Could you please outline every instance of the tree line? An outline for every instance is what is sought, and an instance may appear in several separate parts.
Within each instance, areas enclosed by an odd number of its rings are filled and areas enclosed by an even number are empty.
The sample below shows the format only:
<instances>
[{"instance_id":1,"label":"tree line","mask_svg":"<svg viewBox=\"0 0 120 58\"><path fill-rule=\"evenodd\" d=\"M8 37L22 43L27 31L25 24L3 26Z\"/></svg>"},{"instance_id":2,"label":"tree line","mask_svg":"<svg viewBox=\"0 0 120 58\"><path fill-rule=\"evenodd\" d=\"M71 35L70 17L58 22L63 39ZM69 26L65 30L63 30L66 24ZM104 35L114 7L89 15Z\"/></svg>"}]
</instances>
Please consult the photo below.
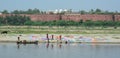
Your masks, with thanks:
<instances>
[{"instance_id":1,"label":"tree line","mask_svg":"<svg viewBox=\"0 0 120 58\"><path fill-rule=\"evenodd\" d=\"M92 27L94 26L105 27L107 26L114 27L120 26L120 21L90 21L92 20L83 21L81 18L81 20L77 22L69 20L61 20L47 21L40 21L34 22L36 21L30 21L32 20L28 17L26 16L14 15L10 15L12 16L0 17L0 24L1 26L6 25L14 25L18 26L22 25L33 26L79 26Z\"/></svg>"},{"instance_id":2,"label":"tree line","mask_svg":"<svg viewBox=\"0 0 120 58\"><path fill-rule=\"evenodd\" d=\"M52 21L42 21L36 22L32 21L26 22L26 25L30 25L41 26L79 26L92 27L108 27L106 26L112 27L116 27L120 26L120 22L118 21L93 21L89 20L85 21L81 20L78 22L73 21L69 20L71 21L61 20L56 20Z\"/></svg>"},{"instance_id":3,"label":"tree line","mask_svg":"<svg viewBox=\"0 0 120 58\"><path fill-rule=\"evenodd\" d=\"M120 14L120 12L116 11L107 11L106 9L106 11L99 9L92 9L88 11L82 10L80 10L76 12L71 9L68 9L66 12L64 11L60 13L57 14L61 14L71 13L84 14ZM36 8L35 9L21 10L15 10L10 12L7 10L0 11L2 14L47 14L47 11L43 11ZM50 14L53 14L51 11Z\"/></svg>"},{"instance_id":4,"label":"tree line","mask_svg":"<svg viewBox=\"0 0 120 58\"><path fill-rule=\"evenodd\" d=\"M26 21L27 22L32 20L28 17L26 16L14 15L10 15L12 16L0 17L0 25L25 25Z\"/></svg>"},{"instance_id":5,"label":"tree line","mask_svg":"<svg viewBox=\"0 0 120 58\"><path fill-rule=\"evenodd\" d=\"M9 12L8 10L4 10L0 12L3 14L45 14L47 12L43 11L38 10L40 9L34 8L36 9L29 9L25 11L26 10L16 10Z\"/></svg>"}]
</instances>

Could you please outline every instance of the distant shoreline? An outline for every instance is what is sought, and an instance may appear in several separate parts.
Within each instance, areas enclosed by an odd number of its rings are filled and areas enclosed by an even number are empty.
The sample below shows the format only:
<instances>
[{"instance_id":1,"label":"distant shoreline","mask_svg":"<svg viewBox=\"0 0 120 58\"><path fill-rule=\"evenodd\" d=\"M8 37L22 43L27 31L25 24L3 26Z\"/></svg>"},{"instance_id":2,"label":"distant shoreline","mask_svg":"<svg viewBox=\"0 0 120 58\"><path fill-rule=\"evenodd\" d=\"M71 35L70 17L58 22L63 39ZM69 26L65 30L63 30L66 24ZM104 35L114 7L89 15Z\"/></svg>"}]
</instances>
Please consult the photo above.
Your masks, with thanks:
<instances>
[{"instance_id":1,"label":"distant shoreline","mask_svg":"<svg viewBox=\"0 0 120 58\"><path fill-rule=\"evenodd\" d=\"M54 37L54 40L51 40L51 36L52 34L50 34L49 35L50 38L49 43L61 43L59 42L65 43L66 39L65 41L65 37L67 40L67 38L70 39L66 41L69 43L88 43L92 44L90 43L95 44L120 44L120 34L54 34L53 33ZM20 40L21 41L25 40L28 41L36 41L36 40L40 43L48 43L48 40L46 40L46 34L21 34ZM5 35L0 35L0 43L16 43L18 41L18 37L20 34L7 34ZM59 35L62 35L62 40L59 40L57 39Z\"/></svg>"},{"instance_id":2,"label":"distant shoreline","mask_svg":"<svg viewBox=\"0 0 120 58\"><path fill-rule=\"evenodd\" d=\"M71 44L75 43L80 44L120 44L120 42L68 42L67 44ZM18 44L16 42L18 41L0 41L0 43L15 43ZM64 41L62 43L54 41L55 42L51 42L51 40L49 43L55 43L62 44L66 44ZM47 43L46 41L38 41L39 45L41 43Z\"/></svg>"}]
</instances>

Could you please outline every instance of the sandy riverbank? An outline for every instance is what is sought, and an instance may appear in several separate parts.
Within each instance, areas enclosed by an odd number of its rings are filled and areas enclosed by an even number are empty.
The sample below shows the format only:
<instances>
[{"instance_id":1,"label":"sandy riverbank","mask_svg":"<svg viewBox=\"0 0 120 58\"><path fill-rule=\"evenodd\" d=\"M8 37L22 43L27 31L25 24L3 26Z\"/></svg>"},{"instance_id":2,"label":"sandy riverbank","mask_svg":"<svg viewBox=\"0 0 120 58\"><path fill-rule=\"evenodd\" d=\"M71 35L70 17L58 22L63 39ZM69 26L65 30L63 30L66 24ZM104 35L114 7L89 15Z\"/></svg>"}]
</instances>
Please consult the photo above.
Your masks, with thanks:
<instances>
[{"instance_id":1,"label":"sandy riverbank","mask_svg":"<svg viewBox=\"0 0 120 58\"><path fill-rule=\"evenodd\" d=\"M58 40L59 35L62 35L62 40L63 42L67 41L77 43L81 42L84 43L120 43L120 34L49 34L49 38L51 39L51 35L54 35L54 40L50 40L50 42L54 43L59 41ZM0 35L0 40L1 44L3 42L9 43L10 42L15 43L18 39L19 35L21 35L20 38L20 40L34 41L37 40L41 43L43 42L47 42L46 38L46 34L4 34Z\"/></svg>"}]
</instances>

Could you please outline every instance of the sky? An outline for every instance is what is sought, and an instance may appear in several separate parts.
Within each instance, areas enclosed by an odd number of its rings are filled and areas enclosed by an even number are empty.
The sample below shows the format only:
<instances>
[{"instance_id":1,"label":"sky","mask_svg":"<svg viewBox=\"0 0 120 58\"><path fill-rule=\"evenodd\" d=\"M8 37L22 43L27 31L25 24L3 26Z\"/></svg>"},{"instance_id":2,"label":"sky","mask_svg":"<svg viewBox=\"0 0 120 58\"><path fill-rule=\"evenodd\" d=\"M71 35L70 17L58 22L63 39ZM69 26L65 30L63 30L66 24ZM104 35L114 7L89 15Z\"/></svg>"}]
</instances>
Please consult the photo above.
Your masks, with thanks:
<instances>
[{"instance_id":1,"label":"sky","mask_svg":"<svg viewBox=\"0 0 120 58\"><path fill-rule=\"evenodd\" d=\"M36 8L41 10L44 11L52 10L59 9L72 9L74 11L84 10L88 11L92 9L97 9L98 8L103 10L114 11L119 11L120 13L120 0L0 0L0 11L6 10L10 11L17 10L23 10L32 9Z\"/></svg>"}]
</instances>

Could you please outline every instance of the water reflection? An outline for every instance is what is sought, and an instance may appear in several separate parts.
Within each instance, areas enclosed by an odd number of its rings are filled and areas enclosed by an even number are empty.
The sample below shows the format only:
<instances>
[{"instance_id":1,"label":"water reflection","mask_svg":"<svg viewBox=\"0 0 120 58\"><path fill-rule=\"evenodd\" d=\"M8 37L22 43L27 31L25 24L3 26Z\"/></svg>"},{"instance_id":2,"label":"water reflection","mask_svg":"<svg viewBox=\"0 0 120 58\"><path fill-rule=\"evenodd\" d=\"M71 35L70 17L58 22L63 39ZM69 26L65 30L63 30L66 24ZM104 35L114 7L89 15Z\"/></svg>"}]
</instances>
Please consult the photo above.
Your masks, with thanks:
<instances>
[{"instance_id":1,"label":"water reflection","mask_svg":"<svg viewBox=\"0 0 120 58\"><path fill-rule=\"evenodd\" d=\"M96 43L90 44L80 44L74 43L70 44L72 43L67 44L59 43L41 43L37 45L33 44L15 44L17 45L17 49L21 49L22 47L26 47L26 48L34 46L39 48L43 47L44 48L50 49L48 48L52 49L57 48L62 49L60 48L64 48L68 47L66 48L71 47L82 47L80 48L85 47L87 47L91 48L89 47L96 49L100 49L101 47L104 48L102 47L107 48L114 48L111 46L115 46L118 45L119 47L119 44L94 44ZM9 48L7 45L7 44L3 44L2 47L5 48ZM8 45L9 45L10 44L8 44Z\"/></svg>"},{"instance_id":2,"label":"water reflection","mask_svg":"<svg viewBox=\"0 0 120 58\"><path fill-rule=\"evenodd\" d=\"M46 46L47 49L49 47L49 43L47 43Z\"/></svg>"},{"instance_id":3,"label":"water reflection","mask_svg":"<svg viewBox=\"0 0 120 58\"><path fill-rule=\"evenodd\" d=\"M50 48L53 49L54 48L54 44L50 43L52 44L48 43L46 44L46 48Z\"/></svg>"},{"instance_id":4,"label":"water reflection","mask_svg":"<svg viewBox=\"0 0 120 58\"><path fill-rule=\"evenodd\" d=\"M41 43L37 45L33 44L25 44L27 45L21 44L17 44L19 45L12 43L11 44L9 43L5 44L0 44L0 58L37 58L41 57L42 58L49 58L47 57L52 58L80 58L78 57L85 58L118 58L120 57L119 53L120 55L120 45L118 44L94 44L96 45L92 44L79 44L75 43L71 44L72 43L67 44L61 43Z\"/></svg>"},{"instance_id":5,"label":"water reflection","mask_svg":"<svg viewBox=\"0 0 120 58\"><path fill-rule=\"evenodd\" d=\"M62 43L56 43L58 44L52 43L46 43L37 45L35 45L40 47L43 46L44 46L48 49L49 48L53 49L55 47L56 48L57 47L61 49L62 47ZM34 45L32 44L17 44L17 49L19 49L24 46L29 45ZM65 45L67 45L66 43Z\"/></svg>"},{"instance_id":6,"label":"water reflection","mask_svg":"<svg viewBox=\"0 0 120 58\"><path fill-rule=\"evenodd\" d=\"M62 48L62 44L58 44L58 47L61 48Z\"/></svg>"},{"instance_id":7,"label":"water reflection","mask_svg":"<svg viewBox=\"0 0 120 58\"><path fill-rule=\"evenodd\" d=\"M62 44L61 43L57 44L52 43L47 43L46 46L46 48L50 48L53 49L55 44L56 45L58 46L57 47L61 49L62 48Z\"/></svg>"},{"instance_id":8,"label":"water reflection","mask_svg":"<svg viewBox=\"0 0 120 58\"><path fill-rule=\"evenodd\" d=\"M20 47L20 44L17 44L17 49L21 48Z\"/></svg>"},{"instance_id":9,"label":"water reflection","mask_svg":"<svg viewBox=\"0 0 120 58\"><path fill-rule=\"evenodd\" d=\"M35 48L31 46L34 46L39 48L43 48L50 49L59 48L59 49L63 48L76 47L81 47L79 48L83 47L87 47L91 48L89 47L96 49L94 48L98 49L102 47L101 46L103 47L106 46L104 47L108 46L108 48L110 44L94 44L96 43L89 44L85 44L71 43L66 44L64 43L42 43L38 44L37 45L35 44L17 44L17 49L21 49L23 47L29 48L30 47ZM5 44L5 46L6 46L6 45Z\"/></svg>"}]
</instances>

